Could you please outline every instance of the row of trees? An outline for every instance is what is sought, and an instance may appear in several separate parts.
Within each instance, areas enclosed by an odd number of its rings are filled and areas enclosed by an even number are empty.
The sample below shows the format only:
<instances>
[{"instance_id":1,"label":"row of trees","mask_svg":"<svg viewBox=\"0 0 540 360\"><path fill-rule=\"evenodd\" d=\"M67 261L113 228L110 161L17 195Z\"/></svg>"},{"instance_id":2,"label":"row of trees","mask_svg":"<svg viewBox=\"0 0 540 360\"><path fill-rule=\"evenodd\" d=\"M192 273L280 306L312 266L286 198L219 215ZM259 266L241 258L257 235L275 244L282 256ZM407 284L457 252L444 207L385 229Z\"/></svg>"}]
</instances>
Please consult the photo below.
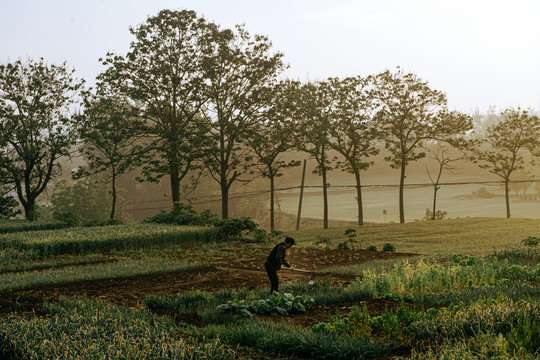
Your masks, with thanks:
<instances>
[{"instance_id":1,"label":"row of trees","mask_svg":"<svg viewBox=\"0 0 540 360\"><path fill-rule=\"evenodd\" d=\"M361 182L361 172L373 165L372 157L383 143L390 154L385 160L400 171L399 209L401 222L405 221L403 195L407 164L425 157L424 146L430 142L445 143L474 153L474 159L509 181L511 172L519 167L523 159L520 150L534 148L532 138L512 150L506 142L488 144L491 140L472 142L472 117L448 109L446 96L415 75L399 69L365 77L330 78L322 81L306 82L278 78L286 68L281 52L272 53L270 40L260 35L250 35L243 26L226 30L197 16L195 12L164 10L137 27L129 29L134 37L127 55L109 54L101 61L106 68L98 77L95 89L85 90L83 80L77 80L66 66L47 65L44 60L12 63L0 67L0 183L14 187L28 219L35 219L35 201L58 170L58 159L69 155L75 145L85 155L88 165L79 175L106 171L110 176L113 201L110 217L115 215L117 177L137 167L141 169L141 180L160 181L164 176L169 178L172 202L180 201L183 192L197 184L198 177L205 171L220 185L222 218L228 218L229 190L234 183L251 181L256 175L269 178L271 193L271 227L274 227L274 183L286 168L298 165L299 161L286 161L286 155L292 150L304 151L317 161L315 172L322 177L324 202L324 228L328 225L327 174L334 166L355 175L358 205L358 224L363 225ZM538 131L537 118L520 109L504 112L503 117L529 124L523 131ZM508 129L493 130L485 139L502 138L502 131L513 131L518 125L511 123ZM508 157L505 151L514 152L515 160L501 164Z\"/></svg>"}]
</instances>

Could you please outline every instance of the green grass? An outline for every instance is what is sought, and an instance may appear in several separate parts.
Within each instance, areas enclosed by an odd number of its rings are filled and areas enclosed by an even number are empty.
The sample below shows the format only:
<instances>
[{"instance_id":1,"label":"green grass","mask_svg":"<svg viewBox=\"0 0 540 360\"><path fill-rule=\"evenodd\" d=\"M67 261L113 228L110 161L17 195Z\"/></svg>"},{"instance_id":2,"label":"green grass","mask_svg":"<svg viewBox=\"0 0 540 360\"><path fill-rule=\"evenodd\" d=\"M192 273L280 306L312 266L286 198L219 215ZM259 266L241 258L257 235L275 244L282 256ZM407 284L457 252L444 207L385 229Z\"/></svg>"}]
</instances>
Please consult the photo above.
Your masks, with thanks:
<instances>
[{"instance_id":1,"label":"green grass","mask_svg":"<svg viewBox=\"0 0 540 360\"><path fill-rule=\"evenodd\" d=\"M50 257L62 254L82 254L100 251L120 250L134 248L140 248L155 245L164 245L176 243L191 243L199 241L212 241L217 239L217 230L212 228L153 224L135 224L131 225L124 225L101 227L75 228L46 231L39 231L7 234L0 236L0 248L11 248L26 251L33 251L43 257Z\"/></svg>"},{"instance_id":2,"label":"green grass","mask_svg":"<svg viewBox=\"0 0 540 360\"><path fill-rule=\"evenodd\" d=\"M58 304L45 304L44 309L50 316L43 318L39 317L27 318L13 318L0 322L0 357L12 359L187 359L229 359L236 358L235 352L223 345L217 339L207 340L184 336L171 320L155 316L145 311L135 311L128 308L114 306L106 303L83 300L74 301L62 299Z\"/></svg>"},{"instance_id":3,"label":"green grass","mask_svg":"<svg viewBox=\"0 0 540 360\"><path fill-rule=\"evenodd\" d=\"M356 231L358 240L362 240L364 248L370 245L375 245L380 250L385 243L390 243L395 246L397 252L419 254L437 257L441 256L446 257L456 254L463 256L486 256L521 244L521 240L530 236L540 236L540 220L536 219L467 218L469 219L455 219L435 221L425 221L400 224L369 224L361 227L353 226ZM325 229L315 227L287 232L297 240L297 247L310 246L321 236L330 237L333 248L348 238L343 234L349 226L338 226Z\"/></svg>"},{"instance_id":4,"label":"green grass","mask_svg":"<svg viewBox=\"0 0 540 360\"><path fill-rule=\"evenodd\" d=\"M45 230L52 230L64 228L68 227L69 225L63 222L55 221L46 222L36 221L30 221L22 219L0 219L0 234L10 233L17 232L34 231Z\"/></svg>"},{"instance_id":5,"label":"green grass","mask_svg":"<svg viewBox=\"0 0 540 360\"><path fill-rule=\"evenodd\" d=\"M172 262L153 259L148 260L127 260L118 262L93 265L70 266L59 268L40 271L28 271L24 272L8 273L0 275L0 291L4 291L20 289L41 285L48 285L65 283L77 281L103 279L117 277L121 277L183 270L203 267L208 265L198 263L178 262Z\"/></svg>"}]
</instances>

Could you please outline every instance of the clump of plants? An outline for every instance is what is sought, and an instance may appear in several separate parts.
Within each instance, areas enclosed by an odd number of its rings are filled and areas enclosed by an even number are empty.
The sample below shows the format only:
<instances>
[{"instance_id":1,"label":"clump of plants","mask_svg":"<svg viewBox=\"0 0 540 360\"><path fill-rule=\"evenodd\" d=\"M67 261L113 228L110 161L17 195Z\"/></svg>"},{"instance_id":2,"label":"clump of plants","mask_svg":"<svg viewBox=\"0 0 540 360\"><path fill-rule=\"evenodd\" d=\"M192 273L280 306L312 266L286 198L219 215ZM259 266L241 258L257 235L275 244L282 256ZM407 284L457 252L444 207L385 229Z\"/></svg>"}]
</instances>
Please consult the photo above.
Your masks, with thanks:
<instances>
[{"instance_id":1,"label":"clump of plants","mask_svg":"<svg viewBox=\"0 0 540 360\"><path fill-rule=\"evenodd\" d=\"M270 236L266 230L258 228L258 224L249 217L234 218L224 219L220 219L208 209L201 212L197 212L192 205L179 202L173 203L173 209L169 212L162 211L158 214L152 217L145 219L143 223L173 224L177 225L214 227L220 230L222 240L237 239L248 240L258 242L265 242Z\"/></svg>"},{"instance_id":2,"label":"clump of plants","mask_svg":"<svg viewBox=\"0 0 540 360\"><path fill-rule=\"evenodd\" d=\"M358 243L357 237L356 230L352 228L349 228L345 230L345 236L347 236L347 240L338 244L337 248L340 249L355 249ZM360 243L360 248L362 245L360 241Z\"/></svg>"},{"instance_id":3,"label":"clump of plants","mask_svg":"<svg viewBox=\"0 0 540 360\"><path fill-rule=\"evenodd\" d=\"M540 238L530 236L521 241L523 245L531 247L535 247L539 245L538 244L540 240Z\"/></svg>"},{"instance_id":4,"label":"clump of plants","mask_svg":"<svg viewBox=\"0 0 540 360\"><path fill-rule=\"evenodd\" d=\"M317 239L314 243L313 241L313 245L321 247L325 250L330 250L331 243L331 239L329 237L317 235Z\"/></svg>"},{"instance_id":5,"label":"clump of plants","mask_svg":"<svg viewBox=\"0 0 540 360\"><path fill-rule=\"evenodd\" d=\"M269 314L273 316L279 315L286 316L291 312L305 312L307 308L311 307L314 303L314 299L304 294L295 296L290 293L281 293L275 292L268 297L269 298L256 300L252 299L248 300L240 300L236 297L226 303L217 306L218 310L225 313L231 313L245 317L251 318L257 314Z\"/></svg>"},{"instance_id":6,"label":"clump of plants","mask_svg":"<svg viewBox=\"0 0 540 360\"><path fill-rule=\"evenodd\" d=\"M367 247L366 250L370 251L377 252L377 247L375 245L371 245Z\"/></svg>"},{"instance_id":7,"label":"clump of plants","mask_svg":"<svg viewBox=\"0 0 540 360\"><path fill-rule=\"evenodd\" d=\"M395 252L396 250L394 245L390 243L385 243L383 246L382 251L385 252Z\"/></svg>"}]
</instances>

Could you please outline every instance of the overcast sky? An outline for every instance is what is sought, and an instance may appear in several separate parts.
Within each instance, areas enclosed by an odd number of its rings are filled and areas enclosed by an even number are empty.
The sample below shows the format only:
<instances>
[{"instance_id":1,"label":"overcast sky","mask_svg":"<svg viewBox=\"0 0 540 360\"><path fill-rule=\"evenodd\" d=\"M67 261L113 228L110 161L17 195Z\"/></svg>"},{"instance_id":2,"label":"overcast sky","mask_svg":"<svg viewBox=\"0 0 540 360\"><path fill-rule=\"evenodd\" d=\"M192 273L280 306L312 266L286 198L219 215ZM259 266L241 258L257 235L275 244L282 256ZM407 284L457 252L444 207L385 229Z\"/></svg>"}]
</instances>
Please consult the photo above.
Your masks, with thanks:
<instances>
[{"instance_id":1,"label":"overcast sky","mask_svg":"<svg viewBox=\"0 0 540 360\"><path fill-rule=\"evenodd\" d=\"M365 75L378 73L399 66L406 71L415 73L436 88L448 94L449 108L470 113L477 108L484 112L491 104L499 109L518 106L538 110L540 106L540 0L332 0L176 0L0 0L0 62L5 63L19 59L43 57L49 63L68 62L90 85L103 68L97 60L109 51L125 55L133 38L127 28L141 23L165 8L177 10L190 9L225 28L243 22L249 32L267 35L277 51L283 52L290 67L284 75L304 81L322 79L332 76Z\"/></svg>"}]
</instances>

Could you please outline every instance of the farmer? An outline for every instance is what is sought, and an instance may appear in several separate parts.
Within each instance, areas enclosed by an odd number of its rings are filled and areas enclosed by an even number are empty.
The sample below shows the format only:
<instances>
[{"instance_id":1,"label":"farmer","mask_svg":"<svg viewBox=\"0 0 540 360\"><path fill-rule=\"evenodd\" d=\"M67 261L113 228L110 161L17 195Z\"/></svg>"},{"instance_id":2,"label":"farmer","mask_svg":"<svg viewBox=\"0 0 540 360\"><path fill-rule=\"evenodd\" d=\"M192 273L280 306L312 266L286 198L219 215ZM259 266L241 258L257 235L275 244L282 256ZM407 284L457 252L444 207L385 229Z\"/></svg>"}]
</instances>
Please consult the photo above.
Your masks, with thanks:
<instances>
[{"instance_id":1,"label":"farmer","mask_svg":"<svg viewBox=\"0 0 540 360\"><path fill-rule=\"evenodd\" d=\"M279 279L277 275L277 272L281 267L283 265L288 268L294 270L292 266L286 262L285 257L286 250L295 244L295 240L290 237L286 237L285 241L278 244L274 247L267 258L265 262L265 268L271 283L271 289L270 291L271 295L274 291L278 292Z\"/></svg>"}]
</instances>

